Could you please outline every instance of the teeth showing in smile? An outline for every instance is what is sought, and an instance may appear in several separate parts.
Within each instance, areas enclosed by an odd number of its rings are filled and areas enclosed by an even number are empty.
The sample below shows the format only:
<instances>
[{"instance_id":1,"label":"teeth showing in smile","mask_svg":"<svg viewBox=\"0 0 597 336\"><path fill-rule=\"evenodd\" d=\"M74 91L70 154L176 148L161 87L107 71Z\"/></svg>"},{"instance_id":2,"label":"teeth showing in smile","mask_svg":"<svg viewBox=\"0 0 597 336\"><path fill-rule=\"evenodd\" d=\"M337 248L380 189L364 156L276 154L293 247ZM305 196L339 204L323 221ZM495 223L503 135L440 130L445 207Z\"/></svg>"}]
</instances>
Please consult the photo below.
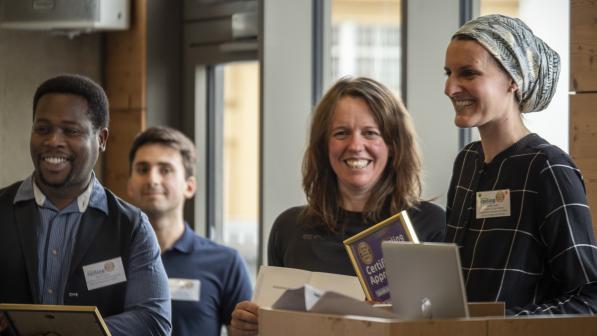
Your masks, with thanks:
<instances>
[{"instance_id":1,"label":"teeth showing in smile","mask_svg":"<svg viewBox=\"0 0 597 336\"><path fill-rule=\"evenodd\" d=\"M471 100L454 100L454 105L458 107L463 107L472 105L474 102Z\"/></svg>"},{"instance_id":2,"label":"teeth showing in smile","mask_svg":"<svg viewBox=\"0 0 597 336\"><path fill-rule=\"evenodd\" d=\"M51 164L59 164L67 161L66 158L60 157L47 157L43 160Z\"/></svg>"},{"instance_id":3,"label":"teeth showing in smile","mask_svg":"<svg viewBox=\"0 0 597 336\"><path fill-rule=\"evenodd\" d=\"M362 159L363 160L345 160L346 164L351 168L360 169L367 167L370 161Z\"/></svg>"}]
</instances>

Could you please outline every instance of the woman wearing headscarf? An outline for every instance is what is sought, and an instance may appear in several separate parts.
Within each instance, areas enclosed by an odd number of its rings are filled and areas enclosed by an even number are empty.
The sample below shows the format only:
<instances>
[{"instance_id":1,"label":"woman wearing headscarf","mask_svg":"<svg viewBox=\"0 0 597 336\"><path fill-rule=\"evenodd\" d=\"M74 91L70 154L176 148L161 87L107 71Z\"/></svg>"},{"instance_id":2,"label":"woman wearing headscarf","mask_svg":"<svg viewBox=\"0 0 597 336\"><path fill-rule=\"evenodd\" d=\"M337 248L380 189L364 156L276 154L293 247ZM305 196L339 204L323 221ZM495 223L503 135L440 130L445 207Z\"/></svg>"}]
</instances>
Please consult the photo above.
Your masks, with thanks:
<instances>
[{"instance_id":1,"label":"woman wearing headscarf","mask_svg":"<svg viewBox=\"0 0 597 336\"><path fill-rule=\"evenodd\" d=\"M355 276L355 272L343 243L344 240L401 211L406 209L420 241L443 241L445 234L445 215L442 208L432 203L420 200L421 184L420 180L421 164L414 130L408 113L403 105L388 88L370 78L342 78L330 88L318 104L312 117L308 147L303 158L303 185L308 205L291 208L279 215L272 227L268 247L268 260L270 265ZM255 335L257 331L257 305L246 301L238 304L232 315L231 330L233 335Z\"/></svg>"},{"instance_id":2,"label":"woman wearing headscarf","mask_svg":"<svg viewBox=\"0 0 597 336\"><path fill-rule=\"evenodd\" d=\"M500 15L490 15L477 18L463 25L454 35L447 49L445 61L446 82L445 93L452 102L456 113L455 124L462 128L477 127L482 140L467 145L456 158L448 195L447 212L448 227L446 241L459 244L464 277L469 301L505 301L508 315L572 313L593 314L597 309L597 249L581 173L566 153L527 129L523 123L522 114L546 109L555 91L560 67L559 56L520 20Z\"/></svg>"}]
</instances>

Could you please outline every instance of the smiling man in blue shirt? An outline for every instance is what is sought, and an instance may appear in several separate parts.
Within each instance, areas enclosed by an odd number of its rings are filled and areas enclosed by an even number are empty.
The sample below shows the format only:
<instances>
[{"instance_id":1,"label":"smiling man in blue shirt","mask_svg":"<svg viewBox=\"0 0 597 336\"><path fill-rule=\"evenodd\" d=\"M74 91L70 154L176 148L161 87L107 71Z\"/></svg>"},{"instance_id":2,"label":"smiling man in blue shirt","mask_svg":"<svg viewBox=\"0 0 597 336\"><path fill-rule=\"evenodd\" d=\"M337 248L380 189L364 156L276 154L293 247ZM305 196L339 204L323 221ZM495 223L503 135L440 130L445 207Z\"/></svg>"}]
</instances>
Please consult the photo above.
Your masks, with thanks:
<instances>
[{"instance_id":1,"label":"smiling man in blue shirt","mask_svg":"<svg viewBox=\"0 0 597 336\"><path fill-rule=\"evenodd\" d=\"M168 275L172 300L173 336L197 335L208 336L219 336L223 325L229 325L231 313L238 302L250 299L252 290L244 262L236 251L199 236L184 222L183 215L184 202L195 194L196 182L194 175L196 158L194 144L179 131L165 127L153 127L136 136L129 154L130 174L128 193L135 204L148 214L151 224L156 232L162 252L162 259Z\"/></svg>"},{"instance_id":2,"label":"smiling man in blue shirt","mask_svg":"<svg viewBox=\"0 0 597 336\"><path fill-rule=\"evenodd\" d=\"M36 91L33 103L33 124L30 140L30 150L34 168L33 174L26 179L0 190L0 263L2 270L0 281L0 302L97 306L112 335L168 335L171 329L170 316L170 302L165 271L161 262L156 238L146 217L140 210L119 199L96 179L93 169L99 155L107 146L109 117L107 97L101 87L86 77L75 75L61 75L45 81Z\"/></svg>"}]
</instances>

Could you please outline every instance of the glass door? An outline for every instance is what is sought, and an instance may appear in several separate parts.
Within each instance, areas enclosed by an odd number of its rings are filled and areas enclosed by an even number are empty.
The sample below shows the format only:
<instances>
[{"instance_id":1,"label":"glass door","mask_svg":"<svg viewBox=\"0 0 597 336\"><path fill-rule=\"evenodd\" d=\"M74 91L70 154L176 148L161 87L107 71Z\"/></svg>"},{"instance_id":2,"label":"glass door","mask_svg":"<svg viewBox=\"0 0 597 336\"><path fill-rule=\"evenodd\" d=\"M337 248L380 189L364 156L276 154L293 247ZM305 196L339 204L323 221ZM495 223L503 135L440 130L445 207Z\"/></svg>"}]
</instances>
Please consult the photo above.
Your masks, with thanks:
<instances>
[{"instance_id":1,"label":"glass door","mask_svg":"<svg viewBox=\"0 0 597 336\"><path fill-rule=\"evenodd\" d=\"M237 249L246 261L254 282L257 270L259 203L259 96L259 66L257 61L225 64L221 66L223 70L223 138L222 203L222 220L220 228L216 228L216 232L221 232L221 237L215 236L216 240L226 245Z\"/></svg>"}]
</instances>

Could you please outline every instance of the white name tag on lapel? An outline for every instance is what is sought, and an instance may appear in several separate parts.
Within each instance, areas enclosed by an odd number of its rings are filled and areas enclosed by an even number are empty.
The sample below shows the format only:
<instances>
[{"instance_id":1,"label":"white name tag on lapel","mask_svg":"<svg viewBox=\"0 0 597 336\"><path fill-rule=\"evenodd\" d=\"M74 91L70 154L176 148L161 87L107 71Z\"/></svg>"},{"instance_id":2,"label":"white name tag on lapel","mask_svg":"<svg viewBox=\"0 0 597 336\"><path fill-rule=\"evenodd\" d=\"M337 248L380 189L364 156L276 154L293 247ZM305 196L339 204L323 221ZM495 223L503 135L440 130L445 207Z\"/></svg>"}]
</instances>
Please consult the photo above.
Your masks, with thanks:
<instances>
[{"instance_id":1,"label":"white name tag on lapel","mask_svg":"<svg viewBox=\"0 0 597 336\"><path fill-rule=\"evenodd\" d=\"M172 300L185 301L191 301L198 302L200 298L200 281L197 279L189 279L169 278L168 281L171 296Z\"/></svg>"},{"instance_id":2,"label":"white name tag on lapel","mask_svg":"<svg viewBox=\"0 0 597 336\"><path fill-rule=\"evenodd\" d=\"M83 266L83 270L88 290L92 290L127 281L121 257L115 258L88 265Z\"/></svg>"}]
</instances>

